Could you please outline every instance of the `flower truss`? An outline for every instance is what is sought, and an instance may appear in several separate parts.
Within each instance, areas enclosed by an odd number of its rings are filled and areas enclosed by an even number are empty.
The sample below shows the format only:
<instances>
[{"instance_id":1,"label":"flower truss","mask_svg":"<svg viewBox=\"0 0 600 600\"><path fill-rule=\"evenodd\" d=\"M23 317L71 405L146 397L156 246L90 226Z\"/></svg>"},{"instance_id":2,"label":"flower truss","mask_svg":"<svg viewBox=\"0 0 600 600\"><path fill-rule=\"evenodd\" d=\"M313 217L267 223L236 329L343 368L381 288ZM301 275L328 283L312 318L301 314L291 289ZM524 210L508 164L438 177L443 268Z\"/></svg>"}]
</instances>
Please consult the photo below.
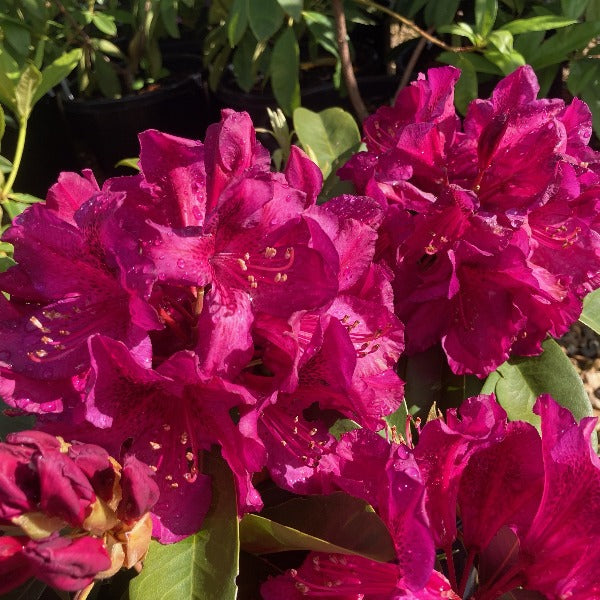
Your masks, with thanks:
<instances>
[{"instance_id":1,"label":"flower truss","mask_svg":"<svg viewBox=\"0 0 600 600\"><path fill-rule=\"evenodd\" d=\"M13 245L16 264L0 275L0 393L11 415L35 414L35 429L11 434L0 446L0 574L0 594L34 577L62 590L81 590L125 567L140 567L152 536L163 544L173 544L201 530L216 497L207 462L220 453L234 480L238 517L264 508L258 483L267 477L287 494L346 493L371 504L392 538L396 559L383 563L360 556L311 552L301 566L263 583L264 598L458 599L492 600L514 590L530 590L556 600L600 598L594 569L599 528L599 463L590 446L591 420L577 422L547 395L537 401L543 436L527 423L510 421L492 396L478 396L419 430L417 443L383 435L384 419L402 406L405 386L395 371L400 358L441 342L453 371L484 376L513 354L537 355L547 335L561 335L579 315L583 296L600 284L600 159L587 145L591 132L589 109L580 101L538 100L534 73L525 66L500 82L489 100L473 102L462 124L452 107L457 71L449 67L433 70L401 93L395 106L379 109L365 124L366 151L354 155L340 172L357 190L317 204L323 183L320 169L296 146L282 172L275 172L247 114L225 110L200 143L151 130L140 134L139 174L97 182L90 172L61 174L45 200L20 214L2 238ZM330 427L342 418L358 429L336 438Z\"/></svg>"},{"instance_id":2,"label":"flower truss","mask_svg":"<svg viewBox=\"0 0 600 600\"><path fill-rule=\"evenodd\" d=\"M539 88L532 68L523 66L500 82L489 99L472 101L462 124L454 109L453 91L460 72L451 66L434 69L400 93L394 107L382 107L364 123L366 151L357 154L342 168L342 176L352 180L359 191L378 199L387 212L380 231L376 258L394 271L395 309L406 328L407 351L413 354L441 341L453 372L486 375L512 355L538 355L546 335L561 336L579 315L583 295L600 284L598 211L599 185L599 155L587 146L592 131L590 109L576 98L568 107L559 99L536 99Z\"/></svg>"}]
</instances>

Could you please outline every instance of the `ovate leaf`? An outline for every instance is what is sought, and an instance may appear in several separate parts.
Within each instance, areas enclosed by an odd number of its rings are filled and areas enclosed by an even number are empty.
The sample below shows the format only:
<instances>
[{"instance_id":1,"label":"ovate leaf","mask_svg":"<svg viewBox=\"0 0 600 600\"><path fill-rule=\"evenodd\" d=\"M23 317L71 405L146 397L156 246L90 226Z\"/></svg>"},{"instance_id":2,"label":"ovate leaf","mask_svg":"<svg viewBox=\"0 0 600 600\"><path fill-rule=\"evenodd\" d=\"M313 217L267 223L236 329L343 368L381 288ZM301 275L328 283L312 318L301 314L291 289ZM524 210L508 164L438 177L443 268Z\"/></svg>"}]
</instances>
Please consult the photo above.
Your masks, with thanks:
<instances>
[{"instance_id":1,"label":"ovate leaf","mask_svg":"<svg viewBox=\"0 0 600 600\"><path fill-rule=\"evenodd\" d=\"M496 19L498 8L498 4L497 0L475 0L475 28L478 34L479 34L484 38L486 38L492 29Z\"/></svg>"},{"instance_id":2,"label":"ovate leaf","mask_svg":"<svg viewBox=\"0 0 600 600\"><path fill-rule=\"evenodd\" d=\"M107 35L112 37L117 35L117 28L114 17L105 13L95 12L92 17L92 21L97 28L99 30Z\"/></svg>"},{"instance_id":3,"label":"ovate leaf","mask_svg":"<svg viewBox=\"0 0 600 600\"><path fill-rule=\"evenodd\" d=\"M278 0L279 4L286 14L290 15L296 22L300 21L302 15L303 5L303 0Z\"/></svg>"},{"instance_id":4,"label":"ovate leaf","mask_svg":"<svg viewBox=\"0 0 600 600\"><path fill-rule=\"evenodd\" d=\"M163 545L153 541L141 573L130 582L129 600L147 600L157 598L164 600L235 600L237 593L236 578L238 573L239 535L236 495L231 470L221 457L212 456L205 463L206 470L213 478L213 497L210 511L203 524L201 531L175 544Z\"/></svg>"},{"instance_id":5,"label":"ovate leaf","mask_svg":"<svg viewBox=\"0 0 600 600\"><path fill-rule=\"evenodd\" d=\"M41 82L35 91L33 98L33 104L37 103L47 92L68 76L77 65L82 56L82 51L79 47L62 55L56 59L45 68L43 69Z\"/></svg>"},{"instance_id":6,"label":"ovate leaf","mask_svg":"<svg viewBox=\"0 0 600 600\"><path fill-rule=\"evenodd\" d=\"M261 0L258 2L255 0L250 0L248 4L248 16L249 24L256 38L260 41L269 39L274 35L283 23L284 11L276 0Z\"/></svg>"},{"instance_id":7,"label":"ovate leaf","mask_svg":"<svg viewBox=\"0 0 600 600\"><path fill-rule=\"evenodd\" d=\"M561 12L565 15L572 18L576 19L580 17L585 11L588 5L589 0L561 0Z\"/></svg>"},{"instance_id":8,"label":"ovate leaf","mask_svg":"<svg viewBox=\"0 0 600 600\"><path fill-rule=\"evenodd\" d=\"M261 516L248 514L242 521L240 529L241 542L243 549L257 554L294 550L307 550L358 555L381 561L391 560L395 555L393 543L386 527L381 520L365 502L340 492L325 496L313 496L306 498L297 498L263 512Z\"/></svg>"},{"instance_id":9,"label":"ovate leaf","mask_svg":"<svg viewBox=\"0 0 600 600\"><path fill-rule=\"evenodd\" d=\"M299 140L307 153L309 148L315 158L325 178L331 173L334 162L347 152L353 151L359 146L361 138L357 124L351 114L338 107L329 108L317 113L301 107L295 110L293 114L294 127Z\"/></svg>"},{"instance_id":10,"label":"ovate leaf","mask_svg":"<svg viewBox=\"0 0 600 600\"><path fill-rule=\"evenodd\" d=\"M34 103L35 94L42 81L42 74L33 64L29 64L21 75L15 89L16 111L17 115L24 120L28 118Z\"/></svg>"},{"instance_id":11,"label":"ovate leaf","mask_svg":"<svg viewBox=\"0 0 600 600\"><path fill-rule=\"evenodd\" d=\"M276 100L284 112L289 116L300 104L300 87L298 78L299 74L299 47L292 28L288 27L278 38L273 49L270 66L271 78L271 84Z\"/></svg>"},{"instance_id":12,"label":"ovate leaf","mask_svg":"<svg viewBox=\"0 0 600 600\"><path fill-rule=\"evenodd\" d=\"M592 415L591 403L583 387L582 381L567 356L553 339L548 339L543 344L543 352L540 356L513 358L503 364L489 376L481 393L495 393L500 404L506 411L510 420L520 420L528 422L539 428L541 418L533 413L532 408L538 396L542 394L550 394L557 402L570 411L577 420Z\"/></svg>"},{"instance_id":13,"label":"ovate leaf","mask_svg":"<svg viewBox=\"0 0 600 600\"><path fill-rule=\"evenodd\" d=\"M231 7L227 24L227 31L229 43L231 47L235 47L241 40L248 26L248 4L249 0L234 0Z\"/></svg>"},{"instance_id":14,"label":"ovate leaf","mask_svg":"<svg viewBox=\"0 0 600 600\"><path fill-rule=\"evenodd\" d=\"M579 319L582 322L600 335L600 288L588 294L584 300L583 306L583 310Z\"/></svg>"},{"instance_id":15,"label":"ovate leaf","mask_svg":"<svg viewBox=\"0 0 600 600\"><path fill-rule=\"evenodd\" d=\"M507 31L514 35L519 34L528 33L536 31L543 31L565 27L577 23L576 19L572 19L567 17L555 15L543 15L524 19L517 19L509 22L499 28L502 31Z\"/></svg>"}]
</instances>

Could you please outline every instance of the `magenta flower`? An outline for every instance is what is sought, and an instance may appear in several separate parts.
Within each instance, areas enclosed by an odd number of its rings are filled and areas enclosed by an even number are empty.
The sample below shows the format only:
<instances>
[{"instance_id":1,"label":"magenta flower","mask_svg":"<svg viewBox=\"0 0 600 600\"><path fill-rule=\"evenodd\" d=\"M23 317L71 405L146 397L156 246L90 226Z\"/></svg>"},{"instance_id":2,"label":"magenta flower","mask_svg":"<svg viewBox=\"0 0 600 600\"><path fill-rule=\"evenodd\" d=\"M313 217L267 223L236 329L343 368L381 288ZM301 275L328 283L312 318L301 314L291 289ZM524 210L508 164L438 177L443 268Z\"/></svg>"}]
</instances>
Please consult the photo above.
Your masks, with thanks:
<instances>
[{"instance_id":1,"label":"magenta flower","mask_svg":"<svg viewBox=\"0 0 600 600\"><path fill-rule=\"evenodd\" d=\"M485 375L513 354L531 355L539 353L546 335L561 336L578 316L584 294L597 286L600 276L600 234L596 217L599 196L597 154L587 146L591 133L591 115L583 103L576 100L567 108L561 100L537 100L538 85L531 68L523 66L500 82L489 99L472 102L462 125L452 107L454 86L459 72L451 67L434 69L400 94L394 108L382 108L365 122L364 133L368 151L355 155L339 173L354 182L358 192L368 194L388 206L379 234L377 258L393 270L396 313L406 325L407 351L415 354L441 341L453 372ZM492 346L485 341L490 338L498 341Z\"/></svg>"},{"instance_id":2,"label":"magenta flower","mask_svg":"<svg viewBox=\"0 0 600 600\"><path fill-rule=\"evenodd\" d=\"M391 563L381 563L358 556L315 553L310 553L300 568L287 571L284 575L270 579L261 586L262 597L266 600L300 600L304 598L330 598L334 600L355 600L359 598L366 600L461 600L450 587L445 577L437 572L433 572L425 587L417 592L413 592L405 586L398 565Z\"/></svg>"},{"instance_id":3,"label":"magenta flower","mask_svg":"<svg viewBox=\"0 0 600 600\"><path fill-rule=\"evenodd\" d=\"M256 424L250 415L236 425L230 413L256 401L245 388L215 376L206 378L200 371L197 358L190 352L181 352L171 357L154 370L140 366L123 344L97 335L90 340L90 353L92 357L93 385L86 401L84 422L65 423L63 416L60 422L46 424L53 431L69 431L72 437L104 445L111 454L118 455L124 445L138 459L149 465L156 475L160 496L153 509L154 535L167 544L197 532L211 503L211 480L201 469L203 453L211 449L212 444L218 444L236 479L240 512L260 508L262 504L250 477L264 465L262 445L256 441ZM140 513L139 505L149 504L144 497L134 492L129 500L135 513ZM129 464L126 460L123 471L128 472Z\"/></svg>"}]
</instances>

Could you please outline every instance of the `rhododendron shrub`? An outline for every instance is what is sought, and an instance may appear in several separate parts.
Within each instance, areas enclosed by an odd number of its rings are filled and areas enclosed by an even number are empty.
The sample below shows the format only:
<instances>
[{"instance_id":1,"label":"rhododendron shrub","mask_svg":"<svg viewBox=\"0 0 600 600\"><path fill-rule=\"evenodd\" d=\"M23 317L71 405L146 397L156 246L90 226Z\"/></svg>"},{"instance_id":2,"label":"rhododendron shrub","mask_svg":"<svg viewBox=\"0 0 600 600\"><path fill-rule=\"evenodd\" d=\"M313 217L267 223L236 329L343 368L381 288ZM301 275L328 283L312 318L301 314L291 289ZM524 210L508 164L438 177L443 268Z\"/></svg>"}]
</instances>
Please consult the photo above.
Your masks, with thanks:
<instances>
[{"instance_id":1,"label":"rhododendron shrub","mask_svg":"<svg viewBox=\"0 0 600 600\"><path fill-rule=\"evenodd\" d=\"M0 395L7 405L0 427L14 415L36 420L26 431L12 432L0 445L0 594L35 578L84 600L96 580L107 580L123 567L141 571L128 586L130 599L195 596L198 589L215 598L246 598L459 599L494 600L508 593L524 598L590 600L600 595L595 575L600 465L590 443L594 419L574 420L569 411L586 394L520 374L519 385L532 393L513 422L502 407L514 389L506 382L496 397L483 393L483 380L444 380L448 367L456 374L487 375L511 357L540 354L545 338L562 334L579 316L584 295L600 285L600 160L589 146L591 114L583 102L538 99L534 72L524 66L500 82L489 100L474 101L461 122L452 102L458 70L434 69L401 92L395 105L380 109L364 123L365 151L354 154L339 173L354 184L354 193L324 198L321 168L295 145L282 171L276 173L247 113L225 110L201 143L152 130L141 133L138 174L97 182L91 172L61 174L45 200L17 216L2 238L14 247L15 264L0 275ZM552 377L573 376L571 364L561 352ZM421 363L400 380L400 365L419 353ZM428 364L426 351L440 345L444 364ZM97 590L99 598L124 594L107 583ZM261 568L247 568L239 558L240 545ZM302 550L305 554L282 558L277 551Z\"/></svg>"}]
</instances>

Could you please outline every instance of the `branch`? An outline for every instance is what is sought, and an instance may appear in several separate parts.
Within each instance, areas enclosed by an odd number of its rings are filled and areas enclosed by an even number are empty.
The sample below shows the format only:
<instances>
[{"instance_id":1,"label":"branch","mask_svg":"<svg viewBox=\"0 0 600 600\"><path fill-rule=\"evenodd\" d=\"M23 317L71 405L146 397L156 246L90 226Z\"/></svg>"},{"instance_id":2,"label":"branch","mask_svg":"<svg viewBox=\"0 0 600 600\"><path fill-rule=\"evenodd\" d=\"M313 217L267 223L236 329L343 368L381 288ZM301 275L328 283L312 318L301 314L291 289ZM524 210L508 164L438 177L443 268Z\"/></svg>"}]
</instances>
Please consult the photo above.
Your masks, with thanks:
<instances>
[{"instance_id":1,"label":"branch","mask_svg":"<svg viewBox=\"0 0 600 600\"><path fill-rule=\"evenodd\" d=\"M362 123L368 115L368 112L360 94L352 65L348 43L348 39L345 16L342 4L342 0L332 0L332 6L334 14L337 42L341 62L342 72L351 103L357 116Z\"/></svg>"},{"instance_id":2,"label":"branch","mask_svg":"<svg viewBox=\"0 0 600 600\"><path fill-rule=\"evenodd\" d=\"M460 46L451 46L442 41L421 28L411 20L388 8L377 3L372 0L355 0L355 2L378 10L388 15L394 19L402 23L417 33L417 34L431 43L447 51L458 53L459 52L471 52L476 49L474 46L468 46L464 47Z\"/></svg>"}]
</instances>

